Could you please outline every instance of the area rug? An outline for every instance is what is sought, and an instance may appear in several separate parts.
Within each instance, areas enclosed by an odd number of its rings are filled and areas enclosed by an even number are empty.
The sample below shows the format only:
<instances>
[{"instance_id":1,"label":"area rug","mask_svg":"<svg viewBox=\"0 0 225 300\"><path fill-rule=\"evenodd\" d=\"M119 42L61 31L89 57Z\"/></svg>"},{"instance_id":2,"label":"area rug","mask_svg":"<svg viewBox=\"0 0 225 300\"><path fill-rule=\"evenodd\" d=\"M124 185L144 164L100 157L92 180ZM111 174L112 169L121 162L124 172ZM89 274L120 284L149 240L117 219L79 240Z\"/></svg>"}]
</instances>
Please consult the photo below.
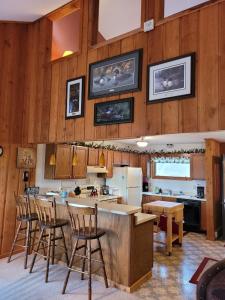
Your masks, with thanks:
<instances>
[{"instance_id":1,"label":"area rug","mask_svg":"<svg viewBox=\"0 0 225 300\"><path fill-rule=\"evenodd\" d=\"M189 282L193 284L197 284L201 277L204 272L218 261L216 260L211 258L205 257L204 258L200 264L196 271L192 277Z\"/></svg>"}]
</instances>

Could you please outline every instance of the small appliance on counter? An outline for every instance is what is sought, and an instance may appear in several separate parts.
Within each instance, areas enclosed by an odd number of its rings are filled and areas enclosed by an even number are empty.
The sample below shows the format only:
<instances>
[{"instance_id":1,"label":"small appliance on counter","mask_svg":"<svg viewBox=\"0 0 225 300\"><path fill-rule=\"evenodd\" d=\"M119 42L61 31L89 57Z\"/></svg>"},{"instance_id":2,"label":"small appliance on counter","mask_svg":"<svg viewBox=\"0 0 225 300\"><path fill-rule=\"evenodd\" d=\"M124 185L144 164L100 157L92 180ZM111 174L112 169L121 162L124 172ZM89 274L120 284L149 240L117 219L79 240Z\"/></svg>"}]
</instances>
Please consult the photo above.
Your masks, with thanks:
<instances>
[{"instance_id":1,"label":"small appliance on counter","mask_svg":"<svg viewBox=\"0 0 225 300\"><path fill-rule=\"evenodd\" d=\"M109 195L109 186L105 185L101 187L101 194L104 195Z\"/></svg>"},{"instance_id":2,"label":"small appliance on counter","mask_svg":"<svg viewBox=\"0 0 225 300\"><path fill-rule=\"evenodd\" d=\"M25 192L27 195L35 195L39 194L39 187L38 187L32 186L34 187L26 187Z\"/></svg>"},{"instance_id":3,"label":"small appliance on counter","mask_svg":"<svg viewBox=\"0 0 225 300\"><path fill-rule=\"evenodd\" d=\"M98 196L98 192L96 188L92 189L90 196L93 197L97 197Z\"/></svg>"},{"instance_id":4,"label":"small appliance on counter","mask_svg":"<svg viewBox=\"0 0 225 300\"><path fill-rule=\"evenodd\" d=\"M148 181L146 177L143 177L143 192L148 192L149 190L149 186Z\"/></svg>"},{"instance_id":5,"label":"small appliance on counter","mask_svg":"<svg viewBox=\"0 0 225 300\"><path fill-rule=\"evenodd\" d=\"M77 195L77 196L81 194L81 190L79 186L77 186L74 191L75 195Z\"/></svg>"},{"instance_id":6,"label":"small appliance on counter","mask_svg":"<svg viewBox=\"0 0 225 300\"><path fill-rule=\"evenodd\" d=\"M205 197L204 190L205 189L204 186L197 186L197 198L203 199Z\"/></svg>"}]
</instances>

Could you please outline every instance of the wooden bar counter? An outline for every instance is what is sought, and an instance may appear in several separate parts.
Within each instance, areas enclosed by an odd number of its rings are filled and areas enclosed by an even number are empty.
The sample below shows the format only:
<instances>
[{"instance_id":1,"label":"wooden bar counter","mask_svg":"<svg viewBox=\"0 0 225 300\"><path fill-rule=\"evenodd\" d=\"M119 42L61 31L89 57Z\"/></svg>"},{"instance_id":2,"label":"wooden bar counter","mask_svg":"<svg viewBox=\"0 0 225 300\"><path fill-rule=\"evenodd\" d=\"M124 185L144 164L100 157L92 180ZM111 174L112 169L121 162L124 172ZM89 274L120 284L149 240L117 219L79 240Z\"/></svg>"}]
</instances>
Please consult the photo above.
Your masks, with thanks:
<instances>
[{"instance_id":1,"label":"wooden bar counter","mask_svg":"<svg viewBox=\"0 0 225 300\"><path fill-rule=\"evenodd\" d=\"M151 277L151 272L153 265L153 223L156 216L147 214L142 214L140 207L126 205L114 203L100 202L95 199L68 198L64 199L56 197L57 209L57 218L69 219L65 204L65 199L76 207L84 207L88 206L93 207L96 202L98 205L98 227L105 230L106 234L101 239L101 241L108 279L111 285L119 288L128 292L132 292L138 288L144 282ZM69 251L71 248L71 242L70 227L69 225L65 231L66 239ZM97 264L93 266L93 270L100 269ZM101 276L101 269L95 273ZM64 260L62 256L60 260ZM41 196L40 198L44 200Z\"/></svg>"}]
</instances>

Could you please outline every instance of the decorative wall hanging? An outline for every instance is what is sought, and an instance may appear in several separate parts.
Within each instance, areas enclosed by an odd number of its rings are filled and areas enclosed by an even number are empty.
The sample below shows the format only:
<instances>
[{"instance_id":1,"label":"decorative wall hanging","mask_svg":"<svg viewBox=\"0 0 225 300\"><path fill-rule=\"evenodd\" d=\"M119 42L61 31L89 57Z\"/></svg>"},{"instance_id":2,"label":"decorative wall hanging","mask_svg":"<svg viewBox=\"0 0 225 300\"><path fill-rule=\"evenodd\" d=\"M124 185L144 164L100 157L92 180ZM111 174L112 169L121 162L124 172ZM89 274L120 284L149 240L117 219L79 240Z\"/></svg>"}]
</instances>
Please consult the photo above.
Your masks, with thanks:
<instances>
[{"instance_id":1,"label":"decorative wall hanging","mask_svg":"<svg viewBox=\"0 0 225 300\"><path fill-rule=\"evenodd\" d=\"M84 113L84 101L85 81L85 77L79 77L73 79L67 80L66 87L66 119L83 117Z\"/></svg>"},{"instance_id":2,"label":"decorative wall hanging","mask_svg":"<svg viewBox=\"0 0 225 300\"><path fill-rule=\"evenodd\" d=\"M27 169L31 168L35 168L36 166L36 149L32 148L26 148L18 147L17 158L17 168Z\"/></svg>"},{"instance_id":3,"label":"decorative wall hanging","mask_svg":"<svg viewBox=\"0 0 225 300\"><path fill-rule=\"evenodd\" d=\"M123 93L139 90L141 89L141 76L142 58L142 54L143 50L139 49L131 52L110 58L95 63L89 64L89 99L91 99L114 95L114 94Z\"/></svg>"},{"instance_id":4,"label":"decorative wall hanging","mask_svg":"<svg viewBox=\"0 0 225 300\"><path fill-rule=\"evenodd\" d=\"M94 124L95 126L102 125L117 124L122 123L129 123L133 122L134 106L134 97L130 98L119 100L110 101L98 103L95 103L94 108Z\"/></svg>"},{"instance_id":5,"label":"decorative wall hanging","mask_svg":"<svg viewBox=\"0 0 225 300\"><path fill-rule=\"evenodd\" d=\"M166 100L171 100L173 99L191 97L195 95L195 53L181 56L171 59L162 61L148 66L148 80L147 95L148 99L147 103L154 103Z\"/></svg>"}]
</instances>

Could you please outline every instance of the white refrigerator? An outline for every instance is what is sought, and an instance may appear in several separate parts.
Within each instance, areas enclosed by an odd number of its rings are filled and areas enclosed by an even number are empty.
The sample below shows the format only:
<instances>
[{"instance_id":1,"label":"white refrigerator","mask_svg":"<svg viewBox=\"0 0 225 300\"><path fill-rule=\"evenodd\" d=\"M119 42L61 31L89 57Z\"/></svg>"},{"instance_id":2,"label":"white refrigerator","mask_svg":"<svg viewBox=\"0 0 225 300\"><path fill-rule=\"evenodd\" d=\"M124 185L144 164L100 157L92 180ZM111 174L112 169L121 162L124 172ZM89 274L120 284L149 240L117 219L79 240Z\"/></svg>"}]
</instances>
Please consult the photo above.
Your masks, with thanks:
<instances>
[{"instance_id":1,"label":"white refrigerator","mask_svg":"<svg viewBox=\"0 0 225 300\"><path fill-rule=\"evenodd\" d=\"M128 167L114 167L113 170L113 178L109 179L106 180L106 184L111 188L117 188L119 189L118 194L123 197L123 202L129 205L137 206L141 206L142 198L142 184L143 180L142 175L142 169L140 168Z\"/></svg>"}]
</instances>

